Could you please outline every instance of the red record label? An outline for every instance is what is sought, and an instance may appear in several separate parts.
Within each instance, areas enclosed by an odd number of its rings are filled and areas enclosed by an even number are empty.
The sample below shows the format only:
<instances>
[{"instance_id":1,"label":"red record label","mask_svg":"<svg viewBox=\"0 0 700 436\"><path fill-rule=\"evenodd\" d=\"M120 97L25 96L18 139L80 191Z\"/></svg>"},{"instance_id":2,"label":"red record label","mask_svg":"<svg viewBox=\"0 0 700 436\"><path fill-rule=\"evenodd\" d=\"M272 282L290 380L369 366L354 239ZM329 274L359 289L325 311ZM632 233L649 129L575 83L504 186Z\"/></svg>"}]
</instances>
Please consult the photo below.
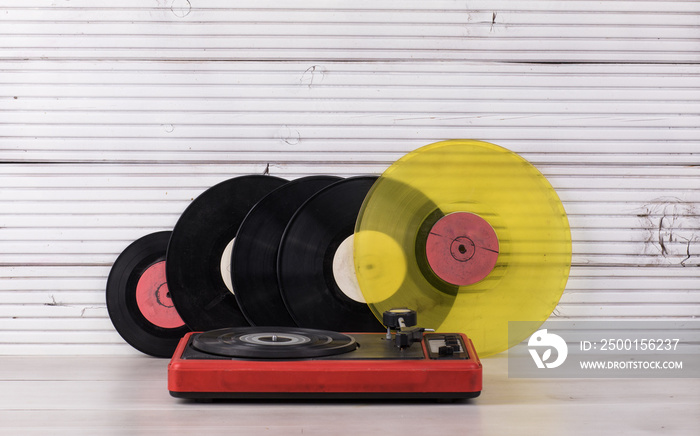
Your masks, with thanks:
<instances>
[{"instance_id":1,"label":"red record label","mask_svg":"<svg viewBox=\"0 0 700 436\"><path fill-rule=\"evenodd\" d=\"M165 261L160 261L148 267L141 276L138 281L135 294L138 307L140 312L148 321L156 326L167 329L179 328L185 325L175 308L171 299L166 280L166 276Z\"/></svg>"},{"instance_id":2,"label":"red record label","mask_svg":"<svg viewBox=\"0 0 700 436\"><path fill-rule=\"evenodd\" d=\"M455 212L447 215L440 219L432 228L427 238L426 245L426 254L429 265L435 274L446 282L459 286L464 286L476 283L485 278L494 268L498 259L499 245L497 235L489 223L478 215L464 212Z\"/></svg>"}]
</instances>

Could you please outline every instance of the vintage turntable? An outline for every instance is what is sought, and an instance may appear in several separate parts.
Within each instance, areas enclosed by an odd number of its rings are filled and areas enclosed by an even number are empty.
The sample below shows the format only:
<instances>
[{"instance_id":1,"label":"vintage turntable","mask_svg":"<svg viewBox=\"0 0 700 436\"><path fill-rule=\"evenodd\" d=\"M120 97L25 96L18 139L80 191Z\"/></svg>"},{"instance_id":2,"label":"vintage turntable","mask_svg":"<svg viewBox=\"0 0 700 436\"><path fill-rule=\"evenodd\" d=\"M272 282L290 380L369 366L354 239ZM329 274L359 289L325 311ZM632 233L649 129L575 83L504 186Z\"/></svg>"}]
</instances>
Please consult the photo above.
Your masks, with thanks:
<instances>
[{"instance_id":1,"label":"vintage turntable","mask_svg":"<svg viewBox=\"0 0 700 436\"><path fill-rule=\"evenodd\" d=\"M458 399L473 398L480 394L482 386L482 367L471 341L464 334L427 332L422 328L416 328L416 312L406 309L394 309L384 313L383 320L388 333L338 333L321 330L283 327L247 327L222 329L201 333L188 333L181 341L168 367L168 388L172 396L191 399L324 398Z\"/></svg>"}]
</instances>

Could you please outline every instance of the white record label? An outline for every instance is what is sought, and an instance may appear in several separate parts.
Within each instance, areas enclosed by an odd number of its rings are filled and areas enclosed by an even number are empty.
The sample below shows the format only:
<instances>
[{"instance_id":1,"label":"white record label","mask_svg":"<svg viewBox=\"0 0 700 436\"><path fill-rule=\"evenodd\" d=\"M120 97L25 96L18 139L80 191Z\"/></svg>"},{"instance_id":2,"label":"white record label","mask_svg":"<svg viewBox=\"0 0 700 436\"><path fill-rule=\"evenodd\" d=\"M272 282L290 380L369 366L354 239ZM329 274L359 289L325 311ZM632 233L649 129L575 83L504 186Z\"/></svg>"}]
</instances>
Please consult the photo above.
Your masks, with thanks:
<instances>
[{"instance_id":1,"label":"white record label","mask_svg":"<svg viewBox=\"0 0 700 436\"><path fill-rule=\"evenodd\" d=\"M231 293L234 294L234 290L232 281L231 268L231 264L232 252L235 239L234 237L227 245L223 252L221 257L220 270L221 275L224 283Z\"/></svg>"},{"instance_id":2,"label":"white record label","mask_svg":"<svg viewBox=\"0 0 700 436\"><path fill-rule=\"evenodd\" d=\"M354 235L350 235L341 243L334 255L333 262L333 273L336 283L343 293L349 298L357 302L366 303L365 299L361 292L355 272L353 255L354 245Z\"/></svg>"}]
</instances>

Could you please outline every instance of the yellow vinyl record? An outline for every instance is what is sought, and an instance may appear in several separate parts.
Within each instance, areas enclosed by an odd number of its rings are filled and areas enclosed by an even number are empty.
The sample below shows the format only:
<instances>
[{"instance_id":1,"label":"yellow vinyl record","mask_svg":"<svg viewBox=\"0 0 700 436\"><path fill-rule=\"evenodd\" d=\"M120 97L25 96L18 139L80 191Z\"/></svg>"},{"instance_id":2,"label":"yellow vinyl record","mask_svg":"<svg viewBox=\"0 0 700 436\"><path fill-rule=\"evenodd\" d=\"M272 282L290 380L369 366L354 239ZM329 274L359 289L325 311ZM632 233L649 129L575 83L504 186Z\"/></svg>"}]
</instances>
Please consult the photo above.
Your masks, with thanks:
<instances>
[{"instance_id":1,"label":"yellow vinyl record","mask_svg":"<svg viewBox=\"0 0 700 436\"><path fill-rule=\"evenodd\" d=\"M566 213L558 196L548 181L534 166L518 155L494 144L473 140L451 140L432 144L409 153L389 167L371 188L361 208L355 228L354 245L355 268L361 291L372 311L380 320L384 311L399 307L417 310L419 326L445 332L463 332L471 338L480 356L486 356L503 351L525 339L534 331L519 332L517 337L508 338L508 321L536 321L533 326L541 324L549 317L560 299L568 278L571 261L571 237Z\"/></svg>"}]
</instances>

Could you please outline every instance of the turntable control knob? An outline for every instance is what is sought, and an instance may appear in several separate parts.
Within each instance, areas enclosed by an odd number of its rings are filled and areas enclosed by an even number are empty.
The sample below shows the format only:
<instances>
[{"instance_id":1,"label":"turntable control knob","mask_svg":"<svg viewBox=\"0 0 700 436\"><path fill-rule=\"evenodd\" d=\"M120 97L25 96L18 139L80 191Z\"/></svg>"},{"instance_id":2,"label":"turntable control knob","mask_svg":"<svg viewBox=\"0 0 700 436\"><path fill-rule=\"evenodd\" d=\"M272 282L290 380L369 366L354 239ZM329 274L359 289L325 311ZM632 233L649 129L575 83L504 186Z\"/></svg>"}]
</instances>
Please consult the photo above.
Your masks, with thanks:
<instances>
[{"instance_id":1,"label":"turntable control knob","mask_svg":"<svg viewBox=\"0 0 700 436\"><path fill-rule=\"evenodd\" d=\"M396 329L415 326L417 323L417 313L413 310L405 308L399 308L395 309L391 309L383 313L383 323L387 328Z\"/></svg>"}]
</instances>

